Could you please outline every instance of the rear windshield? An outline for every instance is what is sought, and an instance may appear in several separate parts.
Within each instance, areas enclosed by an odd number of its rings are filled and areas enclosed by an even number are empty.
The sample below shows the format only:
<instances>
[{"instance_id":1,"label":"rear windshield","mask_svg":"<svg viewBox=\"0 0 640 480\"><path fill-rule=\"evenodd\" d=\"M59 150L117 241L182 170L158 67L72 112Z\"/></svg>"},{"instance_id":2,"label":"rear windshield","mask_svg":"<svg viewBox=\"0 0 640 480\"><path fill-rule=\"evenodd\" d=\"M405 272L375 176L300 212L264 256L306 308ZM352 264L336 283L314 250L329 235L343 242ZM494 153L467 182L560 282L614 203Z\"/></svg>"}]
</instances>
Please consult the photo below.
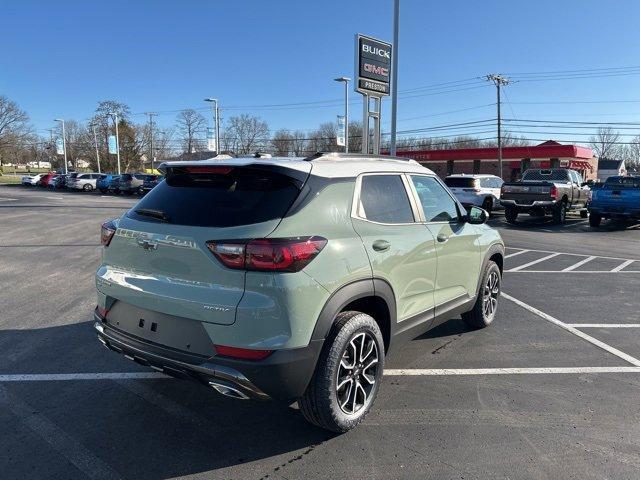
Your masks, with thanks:
<instances>
[{"instance_id":1,"label":"rear windshield","mask_svg":"<svg viewBox=\"0 0 640 480\"><path fill-rule=\"evenodd\" d=\"M609 177L605 183L605 188L636 188L640 187L640 177Z\"/></svg>"},{"instance_id":2,"label":"rear windshield","mask_svg":"<svg viewBox=\"0 0 640 480\"><path fill-rule=\"evenodd\" d=\"M290 178L284 175L255 169L236 168L225 174L182 173L170 175L147 194L127 215L131 218L144 221L159 221L158 217L172 224L206 227L229 227L252 224L282 218L298 195L299 191ZM150 210L154 215L141 215L135 211Z\"/></svg>"},{"instance_id":3,"label":"rear windshield","mask_svg":"<svg viewBox=\"0 0 640 480\"><path fill-rule=\"evenodd\" d=\"M450 177L444 179L445 184L449 187L456 188L474 188L476 179L472 178Z\"/></svg>"},{"instance_id":4,"label":"rear windshield","mask_svg":"<svg viewBox=\"0 0 640 480\"><path fill-rule=\"evenodd\" d=\"M545 170L533 169L525 171L522 178L523 181L533 181L554 180L565 181L569 180L569 175L567 170L558 169L560 170L549 169Z\"/></svg>"}]
</instances>

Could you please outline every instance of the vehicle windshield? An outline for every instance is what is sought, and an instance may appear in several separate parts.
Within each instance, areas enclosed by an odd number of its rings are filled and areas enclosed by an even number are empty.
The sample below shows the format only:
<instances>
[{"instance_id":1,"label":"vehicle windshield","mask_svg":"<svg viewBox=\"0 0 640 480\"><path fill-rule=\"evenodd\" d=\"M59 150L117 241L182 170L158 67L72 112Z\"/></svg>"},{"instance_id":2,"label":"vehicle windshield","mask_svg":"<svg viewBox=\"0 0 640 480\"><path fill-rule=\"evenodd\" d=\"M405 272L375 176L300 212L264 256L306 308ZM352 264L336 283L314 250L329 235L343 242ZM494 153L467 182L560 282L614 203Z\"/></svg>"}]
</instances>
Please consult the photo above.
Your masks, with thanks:
<instances>
[{"instance_id":1,"label":"vehicle windshield","mask_svg":"<svg viewBox=\"0 0 640 480\"><path fill-rule=\"evenodd\" d=\"M625 177L618 176L614 177L609 177L605 183L605 187L620 188L640 188L640 177L635 177L631 176Z\"/></svg>"},{"instance_id":2,"label":"vehicle windshield","mask_svg":"<svg viewBox=\"0 0 640 480\"><path fill-rule=\"evenodd\" d=\"M453 188L472 188L476 186L476 179L471 177L447 177L444 181L447 186Z\"/></svg>"}]
</instances>

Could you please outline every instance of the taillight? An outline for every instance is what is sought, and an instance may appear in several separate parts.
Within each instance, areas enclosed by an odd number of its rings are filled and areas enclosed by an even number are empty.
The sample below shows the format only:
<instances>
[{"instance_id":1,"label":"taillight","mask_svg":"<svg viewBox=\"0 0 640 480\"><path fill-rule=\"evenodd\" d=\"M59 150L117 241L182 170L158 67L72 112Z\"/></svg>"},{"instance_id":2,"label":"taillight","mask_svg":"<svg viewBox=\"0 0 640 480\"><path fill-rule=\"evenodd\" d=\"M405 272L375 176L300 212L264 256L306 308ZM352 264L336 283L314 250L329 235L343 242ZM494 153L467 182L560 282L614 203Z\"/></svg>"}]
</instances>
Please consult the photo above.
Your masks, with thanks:
<instances>
[{"instance_id":1,"label":"taillight","mask_svg":"<svg viewBox=\"0 0 640 480\"><path fill-rule=\"evenodd\" d=\"M312 237L261 239L252 240L247 243L236 241L213 241L207 242L207 246L217 259L226 266L233 269L242 269L254 271L272 271L295 272L300 271L317 256L327 243L326 238L314 236Z\"/></svg>"},{"instance_id":2,"label":"taillight","mask_svg":"<svg viewBox=\"0 0 640 480\"><path fill-rule=\"evenodd\" d=\"M113 220L110 220L102 224L101 229L101 243L104 247L108 247L117 228Z\"/></svg>"},{"instance_id":3,"label":"taillight","mask_svg":"<svg viewBox=\"0 0 640 480\"><path fill-rule=\"evenodd\" d=\"M557 196L558 191L556 186L554 185L552 185L550 189L550 196L554 198L558 197Z\"/></svg>"},{"instance_id":4,"label":"taillight","mask_svg":"<svg viewBox=\"0 0 640 480\"><path fill-rule=\"evenodd\" d=\"M98 305L97 308L97 312L99 316L103 319L106 319L106 317L108 313L108 309L105 308Z\"/></svg>"},{"instance_id":5,"label":"taillight","mask_svg":"<svg viewBox=\"0 0 640 480\"><path fill-rule=\"evenodd\" d=\"M214 345L217 355L234 358L245 360L261 360L269 356L274 350L269 350L249 349L219 345Z\"/></svg>"},{"instance_id":6,"label":"taillight","mask_svg":"<svg viewBox=\"0 0 640 480\"><path fill-rule=\"evenodd\" d=\"M502 185L501 188L500 193L501 191L501 195L503 195L504 194L506 190L504 185Z\"/></svg>"}]
</instances>

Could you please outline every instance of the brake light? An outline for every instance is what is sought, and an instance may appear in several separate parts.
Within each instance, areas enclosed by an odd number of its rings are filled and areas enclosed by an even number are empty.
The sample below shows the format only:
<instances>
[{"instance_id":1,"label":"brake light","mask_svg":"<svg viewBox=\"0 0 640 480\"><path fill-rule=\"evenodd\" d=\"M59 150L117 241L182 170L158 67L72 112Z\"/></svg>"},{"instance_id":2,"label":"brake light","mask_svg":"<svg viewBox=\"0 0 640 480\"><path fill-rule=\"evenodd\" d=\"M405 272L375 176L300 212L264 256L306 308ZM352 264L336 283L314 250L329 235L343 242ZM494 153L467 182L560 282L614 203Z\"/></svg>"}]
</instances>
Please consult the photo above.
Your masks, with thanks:
<instances>
[{"instance_id":1,"label":"brake light","mask_svg":"<svg viewBox=\"0 0 640 480\"><path fill-rule=\"evenodd\" d=\"M221 345L214 345L217 355L239 359L246 360L260 360L264 359L274 352L273 350L269 350L249 349L233 347Z\"/></svg>"},{"instance_id":2,"label":"brake light","mask_svg":"<svg viewBox=\"0 0 640 480\"><path fill-rule=\"evenodd\" d=\"M558 191L556 186L554 185L552 185L550 189L550 193L551 197L556 198L557 196Z\"/></svg>"},{"instance_id":3,"label":"brake light","mask_svg":"<svg viewBox=\"0 0 640 480\"><path fill-rule=\"evenodd\" d=\"M111 220L102 224L101 229L101 243L104 247L108 247L117 228L113 220Z\"/></svg>"},{"instance_id":4,"label":"brake light","mask_svg":"<svg viewBox=\"0 0 640 480\"><path fill-rule=\"evenodd\" d=\"M97 312L99 316L103 319L107 319L106 318L107 315L109 310L105 308L98 305L97 308Z\"/></svg>"},{"instance_id":5,"label":"brake light","mask_svg":"<svg viewBox=\"0 0 640 480\"><path fill-rule=\"evenodd\" d=\"M296 272L301 270L317 256L327 243L326 238L314 236L313 237L258 239L252 240L247 243L236 241L219 242L213 241L207 242L207 246L217 259L226 266L233 269L243 269L253 271L271 271Z\"/></svg>"},{"instance_id":6,"label":"brake light","mask_svg":"<svg viewBox=\"0 0 640 480\"><path fill-rule=\"evenodd\" d=\"M193 167L186 167L185 169L187 173L193 173L214 174L219 174L224 175L230 173L233 169L233 167L213 166L197 166Z\"/></svg>"}]
</instances>

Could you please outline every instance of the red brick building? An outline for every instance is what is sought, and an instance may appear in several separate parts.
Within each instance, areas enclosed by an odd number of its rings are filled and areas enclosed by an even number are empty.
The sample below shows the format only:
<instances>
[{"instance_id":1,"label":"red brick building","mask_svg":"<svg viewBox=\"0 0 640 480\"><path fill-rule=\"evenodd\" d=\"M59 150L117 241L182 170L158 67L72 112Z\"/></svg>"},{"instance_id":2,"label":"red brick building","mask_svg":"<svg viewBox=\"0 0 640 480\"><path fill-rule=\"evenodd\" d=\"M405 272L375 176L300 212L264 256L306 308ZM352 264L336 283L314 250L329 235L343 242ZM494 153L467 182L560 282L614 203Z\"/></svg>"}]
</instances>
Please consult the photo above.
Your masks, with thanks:
<instances>
[{"instance_id":1,"label":"red brick building","mask_svg":"<svg viewBox=\"0 0 640 480\"><path fill-rule=\"evenodd\" d=\"M519 179L524 171L529 168L556 168L560 167L571 168L580 172L585 180L597 178L598 165L591 149L586 147L575 145L564 145L554 141L548 141L535 146L502 147L503 169L503 180L510 181ZM460 149L399 151L396 155L413 158L442 177L452 174L464 173L471 174L477 173L499 175L498 151L497 147Z\"/></svg>"}]
</instances>

